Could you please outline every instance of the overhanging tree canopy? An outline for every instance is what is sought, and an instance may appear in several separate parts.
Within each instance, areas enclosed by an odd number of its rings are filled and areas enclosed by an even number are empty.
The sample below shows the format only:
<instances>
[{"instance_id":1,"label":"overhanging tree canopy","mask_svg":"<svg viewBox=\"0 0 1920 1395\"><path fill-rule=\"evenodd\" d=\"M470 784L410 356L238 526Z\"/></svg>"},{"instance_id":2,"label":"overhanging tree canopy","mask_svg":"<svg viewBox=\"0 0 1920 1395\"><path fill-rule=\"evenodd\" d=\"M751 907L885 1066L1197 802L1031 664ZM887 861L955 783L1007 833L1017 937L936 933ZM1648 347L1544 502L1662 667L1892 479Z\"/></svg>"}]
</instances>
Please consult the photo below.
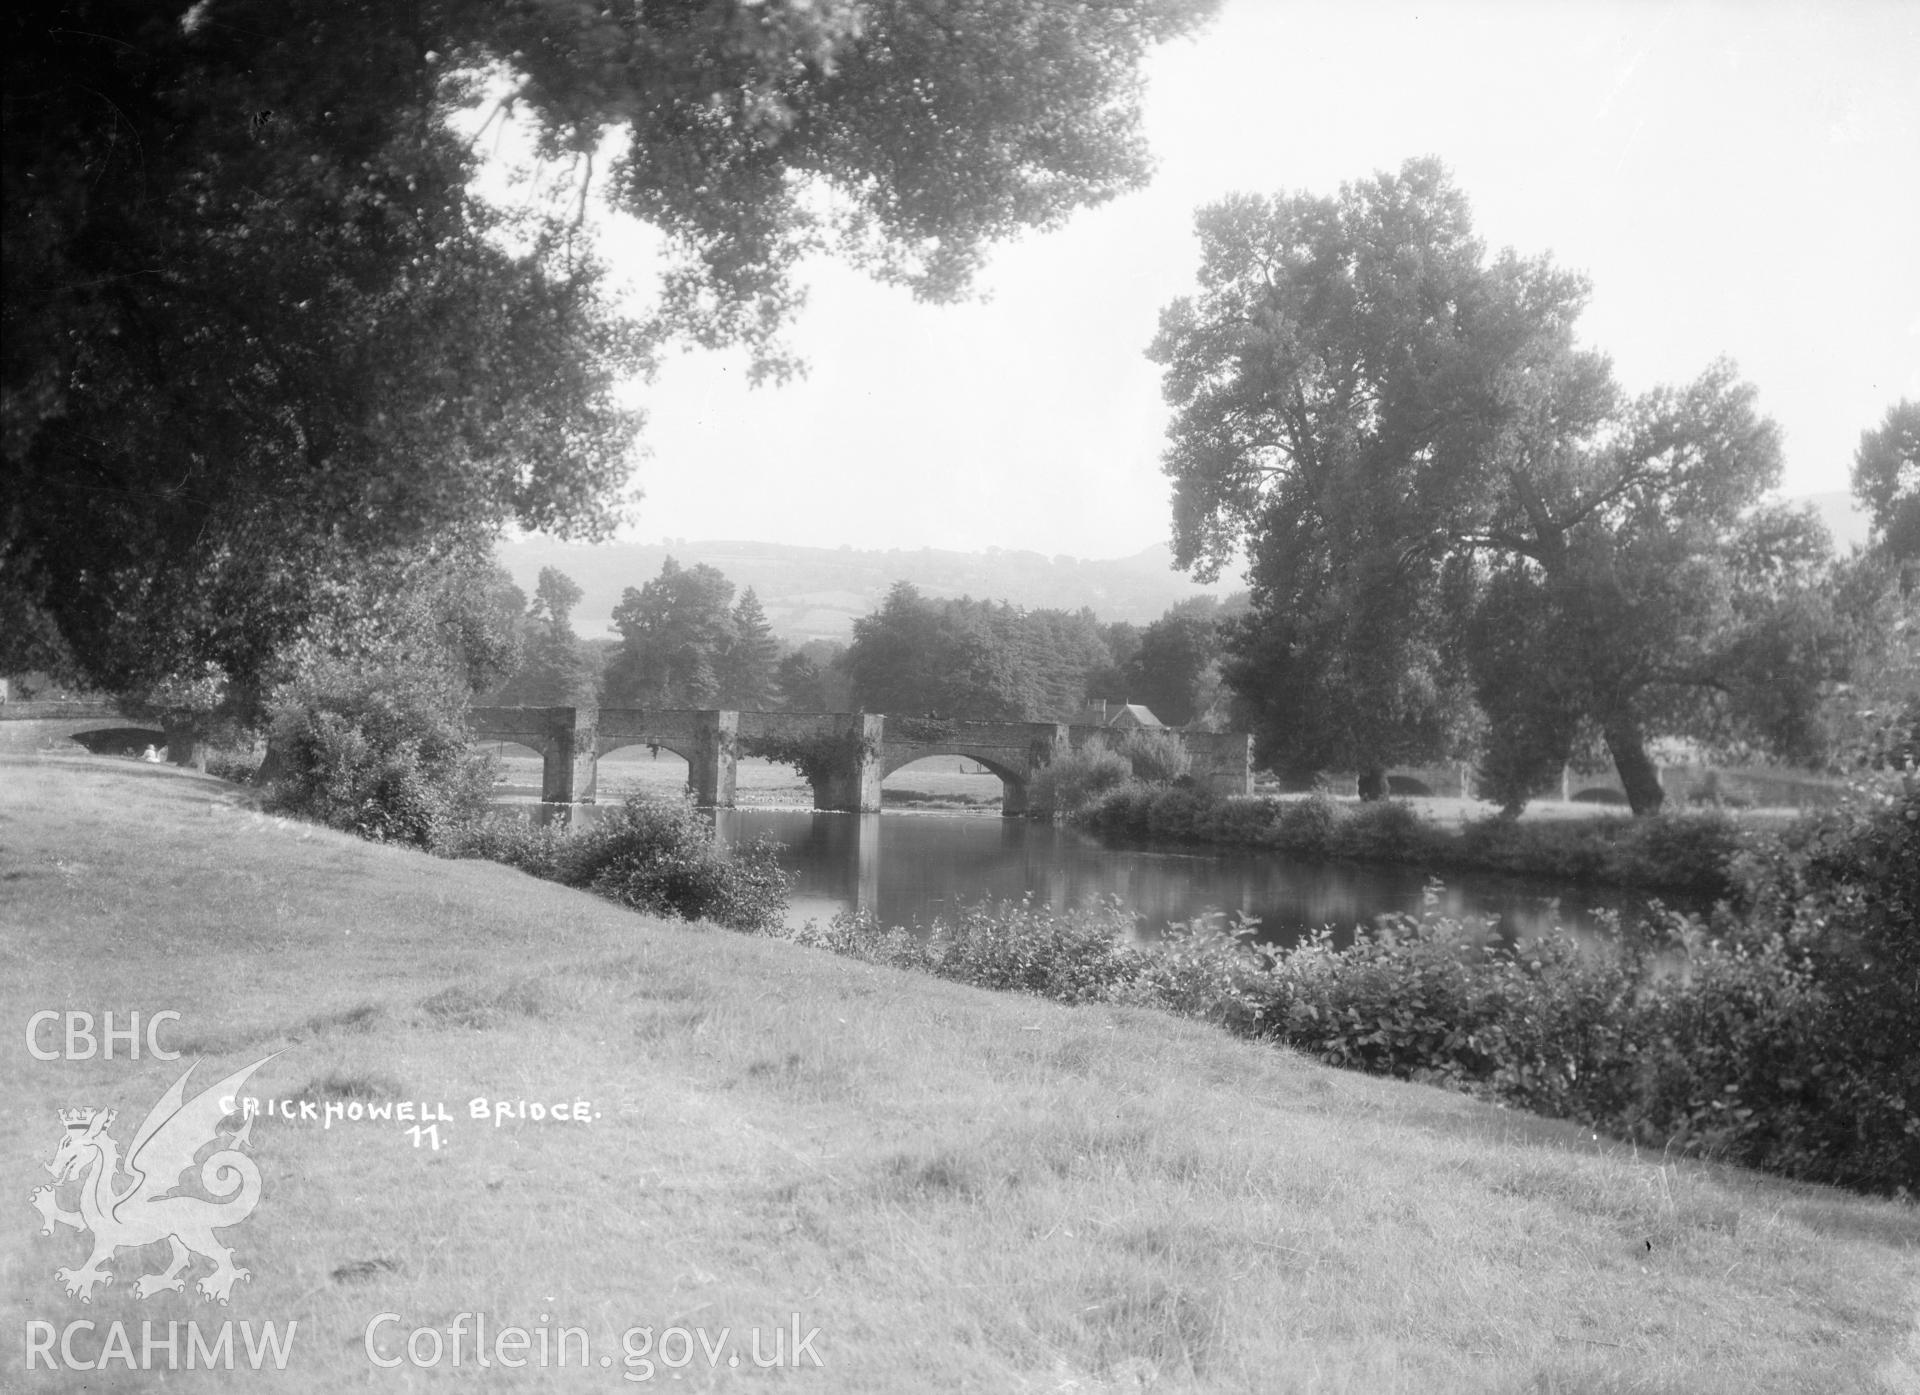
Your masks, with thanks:
<instances>
[{"instance_id":1,"label":"overhanging tree canopy","mask_svg":"<svg viewBox=\"0 0 1920 1395\"><path fill-rule=\"evenodd\" d=\"M0 666L32 665L58 649L99 683L132 689L202 661L252 675L313 616L315 588L449 527L604 528L639 422L612 393L671 337L749 345L764 368L783 366L777 333L798 302L793 270L806 253L831 249L933 298L958 293L989 240L1050 222L1145 180L1135 70L1147 46L1194 26L1215 0L1123 0L1091 7L1030 0L956 0L940 5L841 0L681 0L603 5L469 0L23 0L6 15L4 396L0 400ZM549 156L591 158L618 132L626 148L600 182L615 204L662 230L672 250L650 319L629 324L608 300L569 203L510 228L471 191L477 156L447 120L502 81Z\"/></svg>"}]
</instances>

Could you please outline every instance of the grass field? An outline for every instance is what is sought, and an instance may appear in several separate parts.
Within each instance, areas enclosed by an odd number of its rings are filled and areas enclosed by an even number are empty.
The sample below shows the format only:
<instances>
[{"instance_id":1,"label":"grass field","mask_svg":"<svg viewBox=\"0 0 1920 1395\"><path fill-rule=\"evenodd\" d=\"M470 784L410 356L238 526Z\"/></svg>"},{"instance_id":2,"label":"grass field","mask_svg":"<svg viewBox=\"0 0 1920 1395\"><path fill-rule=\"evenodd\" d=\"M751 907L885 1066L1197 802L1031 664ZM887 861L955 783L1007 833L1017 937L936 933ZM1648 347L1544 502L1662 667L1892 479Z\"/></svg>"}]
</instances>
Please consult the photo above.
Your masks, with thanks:
<instances>
[{"instance_id":1,"label":"grass field","mask_svg":"<svg viewBox=\"0 0 1920 1395\"><path fill-rule=\"evenodd\" d=\"M157 1373L24 1370L27 1324L88 1322L72 1349L91 1358L111 1323L172 1322L299 1323L285 1372L171 1372L164 1389L419 1390L478 1374L484 1390L742 1389L841 1392L1911 1391L1920 1388L1920 1217L1913 1208L1645 1154L1432 1089L1352 1075L1155 1013L1055 1006L871 968L783 943L644 918L494 865L440 860L253 813L232 786L165 768L67 756L0 763L0 994L11 1088L0 1114L0 1177L15 1199L0 1266L1 1389L162 1389ZM44 1236L26 1201L62 1135L61 1108L113 1105L121 1144L191 1058L203 1083L270 1054L258 1093L301 1102L446 1104L436 1149L395 1123L254 1120L250 1141L264 1188L256 1211L223 1234L251 1275L224 1309L177 1292L136 1299L132 1279L164 1267L164 1244L119 1253L115 1281L82 1307L51 1276L86 1257L75 1230ZM25 1024L39 1011L180 1012L161 1033L180 1061L33 1060ZM473 1370L473 1314L530 1331L525 1368ZM472 1101L590 1101L592 1123L472 1120ZM818 1331L797 1369L755 1370L748 1333L793 1332ZM464 1329L461 1369L405 1360L409 1332ZM540 1333L583 1332L557 1344L571 1364L536 1367ZM632 1367L623 1333L655 1329Z\"/></svg>"}]
</instances>

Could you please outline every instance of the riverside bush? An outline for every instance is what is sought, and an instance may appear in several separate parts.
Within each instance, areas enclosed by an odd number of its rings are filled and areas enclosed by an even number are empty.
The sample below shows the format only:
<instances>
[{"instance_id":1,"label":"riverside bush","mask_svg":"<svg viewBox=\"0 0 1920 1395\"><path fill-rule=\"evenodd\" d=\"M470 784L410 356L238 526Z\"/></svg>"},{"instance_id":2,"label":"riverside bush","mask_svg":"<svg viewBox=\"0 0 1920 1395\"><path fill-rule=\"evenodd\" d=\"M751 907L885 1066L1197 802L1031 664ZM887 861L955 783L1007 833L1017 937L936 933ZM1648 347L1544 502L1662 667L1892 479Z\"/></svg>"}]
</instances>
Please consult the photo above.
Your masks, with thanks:
<instances>
[{"instance_id":1,"label":"riverside bush","mask_svg":"<svg viewBox=\"0 0 1920 1395\"><path fill-rule=\"evenodd\" d=\"M1170 731L1132 730L1110 745L1105 736L1094 735L1083 745L1060 754L1033 778L1033 804L1071 816L1125 789L1154 789L1183 785L1192 762L1180 738Z\"/></svg>"},{"instance_id":2,"label":"riverside bush","mask_svg":"<svg viewBox=\"0 0 1920 1395\"><path fill-rule=\"evenodd\" d=\"M1785 1120L1766 1140L1781 1169L1848 1183L1920 1189L1920 775L1882 775L1842 807L1797 821L1776 839L1745 849L1733 864L1753 934L1770 936L1799 958L1820 998L1792 1023L1800 1065L1776 1079L1757 1067L1745 1079L1742 1101L1760 1113Z\"/></svg>"},{"instance_id":3,"label":"riverside bush","mask_svg":"<svg viewBox=\"0 0 1920 1395\"><path fill-rule=\"evenodd\" d=\"M1001 903L982 902L962 908L954 918L938 917L922 933L881 925L869 913L841 913L824 930L813 923L790 936L798 942L892 967L917 970L986 989L1024 992L1071 1004L1114 1001L1140 976L1144 952L1131 944L1135 918L1114 900L1060 913L1027 900Z\"/></svg>"},{"instance_id":4,"label":"riverside bush","mask_svg":"<svg viewBox=\"0 0 1920 1395\"><path fill-rule=\"evenodd\" d=\"M457 855L501 861L537 877L586 890L646 913L707 920L740 931L769 932L781 928L788 902L789 880L777 865L777 844L765 838L730 852L716 842L707 824L689 804L651 802L636 796L576 833L512 818L491 820L470 830L454 849Z\"/></svg>"},{"instance_id":5,"label":"riverside bush","mask_svg":"<svg viewBox=\"0 0 1920 1395\"><path fill-rule=\"evenodd\" d=\"M1191 766L1191 758L1179 736L1171 731L1148 729L1133 729L1121 736L1114 748L1129 764L1133 779L1152 784L1170 783L1188 774Z\"/></svg>"},{"instance_id":6,"label":"riverside bush","mask_svg":"<svg viewBox=\"0 0 1920 1395\"><path fill-rule=\"evenodd\" d=\"M1109 748L1101 737L1094 736L1082 746L1057 754L1051 762L1035 774L1031 787L1031 802L1041 808L1051 808L1060 813L1071 813L1084 807L1104 794L1125 784L1133 776L1133 768L1126 756Z\"/></svg>"},{"instance_id":7,"label":"riverside bush","mask_svg":"<svg viewBox=\"0 0 1920 1395\"><path fill-rule=\"evenodd\" d=\"M1316 792L1300 800L1277 801L1277 815L1272 824L1271 841L1273 845L1300 856L1315 857L1329 855L1339 820L1339 812L1333 801L1324 794Z\"/></svg>"},{"instance_id":8,"label":"riverside bush","mask_svg":"<svg viewBox=\"0 0 1920 1395\"><path fill-rule=\"evenodd\" d=\"M1359 860L1428 862L1436 830L1420 818L1410 806L1390 799L1357 805L1337 821L1328 835L1326 849L1329 855Z\"/></svg>"},{"instance_id":9,"label":"riverside bush","mask_svg":"<svg viewBox=\"0 0 1920 1395\"><path fill-rule=\"evenodd\" d=\"M1330 857L1446 868L1502 871L1579 882L1612 883L1709 899L1730 894L1730 865L1744 844L1738 824L1719 810L1661 815L1642 819L1600 818L1529 824L1495 816L1453 831L1424 819L1407 804L1393 800L1343 805L1318 792L1303 798L1221 798L1189 786L1156 787L1130 783L1102 793L1076 816L1078 823L1103 836L1119 839L1249 844L1307 858Z\"/></svg>"},{"instance_id":10,"label":"riverside bush","mask_svg":"<svg viewBox=\"0 0 1920 1395\"><path fill-rule=\"evenodd\" d=\"M483 817L492 795L492 758L473 751L461 718L428 695L403 685L366 684L332 691L308 693L279 712L271 744L282 758L264 804L271 810L307 818L377 841L402 843L429 849L446 845Z\"/></svg>"},{"instance_id":11,"label":"riverside bush","mask_svg":"<svg viewBox=\"0 0 1920 1395\"><path fill-rule=\"evenodd\" d=\"M742 931L772 931L781 927L787 903L788 881L777 862L777 844L764 838L730 853L716 842L709 828L690 805L654 803L630 797L615 814L586 829L566 861L571 882L638 911L705 920Z\"/></svg>"}]
</instances>

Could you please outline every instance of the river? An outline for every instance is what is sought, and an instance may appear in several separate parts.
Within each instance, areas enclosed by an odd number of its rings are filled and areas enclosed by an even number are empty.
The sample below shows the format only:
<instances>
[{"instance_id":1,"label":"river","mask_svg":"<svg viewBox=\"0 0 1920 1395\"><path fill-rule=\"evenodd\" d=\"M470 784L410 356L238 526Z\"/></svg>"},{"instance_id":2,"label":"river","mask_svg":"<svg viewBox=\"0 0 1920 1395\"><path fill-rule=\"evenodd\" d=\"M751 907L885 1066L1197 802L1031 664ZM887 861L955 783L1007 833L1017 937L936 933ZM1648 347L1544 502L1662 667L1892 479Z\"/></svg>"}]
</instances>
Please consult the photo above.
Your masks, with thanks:
<instances>
[{"instance_id":1,"label":"river","mask_svg":"<svg viewBox=\"0 0 1920 1395\"><path fill-rule=\"evenodd\" d=\"M872 910L884 923L919 924L981 899L1012 900L1027 896L1060 910L1114 896L1135 915L1142 939L1156 938L1168 924L1215 910L1255 918L1263 941L1285 943L1327 925L1343 940L1382 913L1419 911L1427 877L1414 867L1303 860L1258 850L1162 848L1151 850L1112 848L1072 828L991 815L901 811L865 815L778 808L716 810L716 831L729 844L768 836L780 845L780 863L794 878L788 919L795 926L852 909ZM1490 873L1449 874L1438 907L1449 916L1487 918L1505 940L1531 938L1558 922L1582 937L1606 933L1592 906L1632 911L1640 899L1614 889L1573 887Z\"/></svg>"}]
</instances>

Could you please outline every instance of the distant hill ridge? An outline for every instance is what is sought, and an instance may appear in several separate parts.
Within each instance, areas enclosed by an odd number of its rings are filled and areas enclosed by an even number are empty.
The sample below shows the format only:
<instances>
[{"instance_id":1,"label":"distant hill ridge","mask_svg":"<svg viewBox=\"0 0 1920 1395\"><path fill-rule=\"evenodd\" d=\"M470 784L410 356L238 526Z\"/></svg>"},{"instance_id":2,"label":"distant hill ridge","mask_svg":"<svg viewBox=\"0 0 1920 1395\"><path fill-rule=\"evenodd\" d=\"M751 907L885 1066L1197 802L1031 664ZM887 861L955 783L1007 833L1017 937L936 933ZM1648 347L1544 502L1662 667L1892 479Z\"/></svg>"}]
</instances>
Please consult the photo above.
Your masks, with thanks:
<instances>
[{"instance_id":1,"label":"distant hill ridge","mask_svg":"<svg viewBox=\"0 0 1920 1395\"><path fill-rule=\"evenodd\" d=\"M875 610L894 581L907 580L932 597L973 596L1028 608L1091 609L1101 621L1151 622L1173 604L1203 593L1223 595L1241 586L1236 579L1205 587L1173 569L1171 549L1160 543L1123 558L1089 560L1020 551L961 552L944 550L827 548L748 541L671 539L658 543L618 542L594 545L533 537L501 542L496 555L530 596L542 566L557 566L581 586L584 594L575 614L575 629L586 639L610 633L611 614L626 587L639 587L657 574L668 555L687 567L702 562L723 572L739 590L754 588L777 635L796 644L812 639L848 640L854 620ZM1848 493L1832 492L1788 499L1818 512L1841 552L1866 541L1869 522Z\"/></svg>"},{"instance_id":2,"label":"distant hill ridge","mask_svg":"<svg viewBox=\"0 0 1920 1395\"><path fill-rule=\"evenodd\" d=\"M1173 569L1170 548L1157 544L1125 558L1092 560L995 549L976 554L941 550L825 548L746 541L673 539L658 543L619 542L593 545L534 537L501 542L496 553L517 584L531 594L542 566L558 567L582 588L583 598L575 612L575 629L584 639L610 632L610 617L624 590L655 578L668 555L686 567L702 562L723 572L739 590L753 587L776 634L794 643L820 638L845 641L856 618L874 611L895 581L907 580L931 597L973 596L1028 608L1091 609L1101 621L1151 622L1176 602L1201 594L1222 594L1237 587L1233 582L1202 586Z\"/></svg>"}]
</instances>

